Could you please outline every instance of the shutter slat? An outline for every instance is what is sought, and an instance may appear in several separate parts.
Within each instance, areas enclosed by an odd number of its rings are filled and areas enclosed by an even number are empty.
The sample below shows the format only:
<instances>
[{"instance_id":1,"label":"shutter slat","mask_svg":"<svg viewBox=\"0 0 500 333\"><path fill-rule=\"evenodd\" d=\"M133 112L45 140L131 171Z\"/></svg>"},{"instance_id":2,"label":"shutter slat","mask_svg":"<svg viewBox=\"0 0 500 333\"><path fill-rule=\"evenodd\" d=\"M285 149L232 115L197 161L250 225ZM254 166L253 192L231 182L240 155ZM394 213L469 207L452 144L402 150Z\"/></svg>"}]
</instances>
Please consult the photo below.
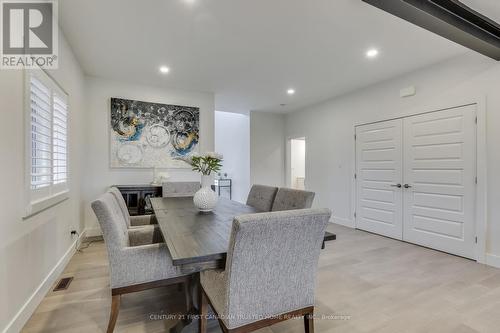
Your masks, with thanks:
<instances>
[{"instance_id":1,"label":"shutter slat","mask_svg":"<svg viewBox=\"0 0 500 333\"><path fill-rule=\"evenodd\" d=\"M35 77L32 77L31 80L31 88L35 88L36 89L40 92L44 94L48 97L50 98L50 89L47 87L39 80Z\"/></svg>"},{"instance_id":2,"label":"shutter slat","mask_svg":"<svg viewBox=\"0 0 500 333\"><path fill-rule=\"evenodd\" d=\"M40 127L48 130L49 132L51 129L49 124L49 126L43 125L43 124L36 121L36 116L33 116L32 119L32 129L34 126L37 130L39 126Z\"/></svg>"},{"instance_id":3,"label":"shutter slat","mask_svg":"<svg viewBox=\"0 0 500 333\"><path fill-rule=\"evenodd\" d=\"M40 110L32 107L33 112L31 113L32 117L35 117L40 118L49 123L51 122L50 118L50 114L45 112L40 112Z\"/></svg>"},{"instance_id":4,"label":"shutter slat","mask_svg":"<svg viewBox=\"0 0 500 333\"><path fill-rule=\"evenodd\" d=\"M67 98L61 97L59 90L56 85L51 83L49 77L41 79L34 73L30 78L30 83L31 129L31 189L38 189L52 186L56 184L63 184L67 182L67 166L68 162L67 153L67 137L68 133L67 126L68 117L67 102Z\"/></svg>"},{"instance_id":5,"label":"shutter slat","mask_svg":"<svg viewBox=\"0 0 500 333\"><path fill-rule=\"evenodd\" d=\"M53 132L54 137L53 142L54 152L53 156L54 166L54 184L61 184L67 182L67 102L56 96L54 96L53 103L54 103L53 124Z\"/></svg>"},{"instance_id":6,"label":"shutter slat","mask_svg":"<svg viewBox=\"0 0 500 333\"><path fill-rule=\"evenodd\" d=\"M31 77L30 85L31 99L31 138L32 142L31 157L31 188L34 189L50 186L52 182L53 173L52 149L52 129L51 108L50 89L34 77Z\"/></svg>"},{"instance_id":7,"label":"shutter slat","mask_svg":"<svg viewBox=\"0 0 500 333\"><path fill-rule=\"evenodd\" d=\"M50 103L49 105L47 101L43 101L40 97L37 97L35 96L31 98L31 107L37 112L41 114L45 114L45 116L50 116Z\"/></svg>"},{"instance_id":8,"label":"shutter slat","mask_svg":"<svg viewBox=\"0 0 500 333\"><path fill-rule=\"evenodd\" d=\"M37 148L33 150L36 152L48 153L52 153L52 150L48 149L50 150L45 149Z\"/></svg>"}]
</instances>

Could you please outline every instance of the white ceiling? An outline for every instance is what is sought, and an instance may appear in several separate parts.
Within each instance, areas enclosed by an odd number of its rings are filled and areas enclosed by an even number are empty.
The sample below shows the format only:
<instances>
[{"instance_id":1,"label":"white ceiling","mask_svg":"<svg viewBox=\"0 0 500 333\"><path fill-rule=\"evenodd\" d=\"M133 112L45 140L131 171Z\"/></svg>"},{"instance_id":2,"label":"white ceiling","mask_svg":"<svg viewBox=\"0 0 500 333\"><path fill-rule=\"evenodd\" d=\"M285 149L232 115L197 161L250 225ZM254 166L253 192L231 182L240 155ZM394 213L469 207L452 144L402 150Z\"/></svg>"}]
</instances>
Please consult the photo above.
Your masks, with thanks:
<instances>
[{"instance_id":1,"label":"white ceiling","mask_svg":"<svg viewBox=\"0 0 500 333\"><path fill-rule=\"evenodd\" d=\"M484 15L500 24L500 4L498 0L459 0L464 4L483 15Z\"/></svg>"},{"instance_id":2,"label":"white ceiling","mask_svg":"<svg viewBox=\"0 0 500 333\"><path fill-rule=\"evenodd\" d=\"M60 0L60 25L86 73L90 75L132 82L216 93L216 110L245 113L251 110L272 111L290 111L400 75L465 52L465 48L357 0ZM365 59L365 51L372 47L378 48L381 54L375 59ZM165 64L171 68L169 75L159 75L158 66ZM288 96L285 91L292 86L296 91L296 95Z\"/></svg>"}]
</instances>

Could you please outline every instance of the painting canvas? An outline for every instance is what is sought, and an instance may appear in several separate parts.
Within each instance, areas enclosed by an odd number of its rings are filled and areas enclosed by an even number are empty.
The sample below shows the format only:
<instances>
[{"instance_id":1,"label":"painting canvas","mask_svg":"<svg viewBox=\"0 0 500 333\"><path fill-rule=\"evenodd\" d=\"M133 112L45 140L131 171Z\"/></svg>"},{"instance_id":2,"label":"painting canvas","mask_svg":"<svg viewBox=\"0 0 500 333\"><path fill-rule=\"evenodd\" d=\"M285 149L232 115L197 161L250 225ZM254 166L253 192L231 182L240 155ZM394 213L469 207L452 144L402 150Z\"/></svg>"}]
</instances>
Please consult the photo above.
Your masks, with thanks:
<instances>
[{"instance_id":1,"label":"painting canvas","mask_svg":"<svg viewBox=\"0 0 500 333\"><path fill-rule=\"evenodd\" d=\"M111 167L164 168L185 168L190 166L176 158L188 155L198 150L199 138L199 108L195 107L171 105L115 98L111 98L111 128L110 143Z\"/></svg>"}]
</instances>

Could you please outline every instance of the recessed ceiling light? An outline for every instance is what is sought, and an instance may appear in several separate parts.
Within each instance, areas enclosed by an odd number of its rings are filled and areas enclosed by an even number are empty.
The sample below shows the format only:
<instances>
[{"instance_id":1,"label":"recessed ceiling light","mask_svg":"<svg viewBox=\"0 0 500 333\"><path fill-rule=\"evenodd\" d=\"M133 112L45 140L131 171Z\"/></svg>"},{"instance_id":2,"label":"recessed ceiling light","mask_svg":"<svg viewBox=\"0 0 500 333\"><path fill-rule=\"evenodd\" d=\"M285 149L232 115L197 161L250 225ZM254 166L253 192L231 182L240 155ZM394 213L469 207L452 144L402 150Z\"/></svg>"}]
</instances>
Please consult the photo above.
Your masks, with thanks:
<instances>
[{"instance_id":1,"label":"recessed ceiling light","mask_svg":"<svg viewBox=\"0 0 500 333\"><path fill-rule=\"evenodd\" d=\"M379 53L380 52L376 49L370 49L366 52L366 56L369 58L375 58Z\"/></svg>"},{"instance_id":2,"label":"recessed ceiling light","mask_svg":"<svg viewBox=\"0 0 500 333\"><path fill-rule=\"evenodd\" d=\"M161 73L165 74L169 72L170 71L169 67L165 66L161 66L159 69Z\"/></svg>"},{"instance_id":3,"label":"recessed ceiling light","mask_svg":"<svg viewBox=\"0 0 500 333\"><path fill-rule=\"evenodd\" d=\"M295 94L295 90L293 89L288 89L287 92L288 95L291 95Z\"/></svg>"}]
</instances>

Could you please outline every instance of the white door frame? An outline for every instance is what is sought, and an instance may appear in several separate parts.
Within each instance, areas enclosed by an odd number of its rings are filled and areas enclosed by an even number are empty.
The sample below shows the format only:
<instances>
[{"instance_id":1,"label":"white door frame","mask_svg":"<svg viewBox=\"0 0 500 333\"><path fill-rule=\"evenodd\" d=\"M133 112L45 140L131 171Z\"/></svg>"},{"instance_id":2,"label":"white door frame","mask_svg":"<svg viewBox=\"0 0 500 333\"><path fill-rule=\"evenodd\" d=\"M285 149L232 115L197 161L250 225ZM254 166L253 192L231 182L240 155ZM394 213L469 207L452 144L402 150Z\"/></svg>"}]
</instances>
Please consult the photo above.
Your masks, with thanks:
<instances>
[{"instance_id":1,"label":"white door frame","mask_svg":"<svg viewBox=\"0 0 500 333\"><path fill-rule=\"evenodd\" d=\"M389 120L400 119L421 114L430 113L470 105L476 105L477 124L476 139L476 174L477 178L475 208L475 228L477 240L475 247L475 259L480 263L486 263L487 216L487 156L486 123L486 96L482 96L474 98L468 98L461 102L449 102L445 104L441 103L436 105L419 109L419 110L403 112L391 118L381 118L368 122L355 123L353 130L353 138L355 135L357 126L365 125ZM351 214L356 229L356 224L355 209L357 201L356 184L356 178L355 180L357 161L355 157L352 169L352 195ZM356 154L356 140L354 140L354 157Z\"/></svg>"},{"instance_id":2,"label":"white door frame","mask_svg":"<svg viewBox=\"0 0 500 333\"><path fill-rule=\"evenodd\" d=\"M307 163L307 137L298 135L300 136L294 135L296 136L290 136L286 137L285 158L285 186L289 188L292 188L291 179L291 140L298 139L304 139L306 148L305 151L305 176L306 180L305 187L307 190L307 174L308 170Z\"/></svg>"}]
</instances>

